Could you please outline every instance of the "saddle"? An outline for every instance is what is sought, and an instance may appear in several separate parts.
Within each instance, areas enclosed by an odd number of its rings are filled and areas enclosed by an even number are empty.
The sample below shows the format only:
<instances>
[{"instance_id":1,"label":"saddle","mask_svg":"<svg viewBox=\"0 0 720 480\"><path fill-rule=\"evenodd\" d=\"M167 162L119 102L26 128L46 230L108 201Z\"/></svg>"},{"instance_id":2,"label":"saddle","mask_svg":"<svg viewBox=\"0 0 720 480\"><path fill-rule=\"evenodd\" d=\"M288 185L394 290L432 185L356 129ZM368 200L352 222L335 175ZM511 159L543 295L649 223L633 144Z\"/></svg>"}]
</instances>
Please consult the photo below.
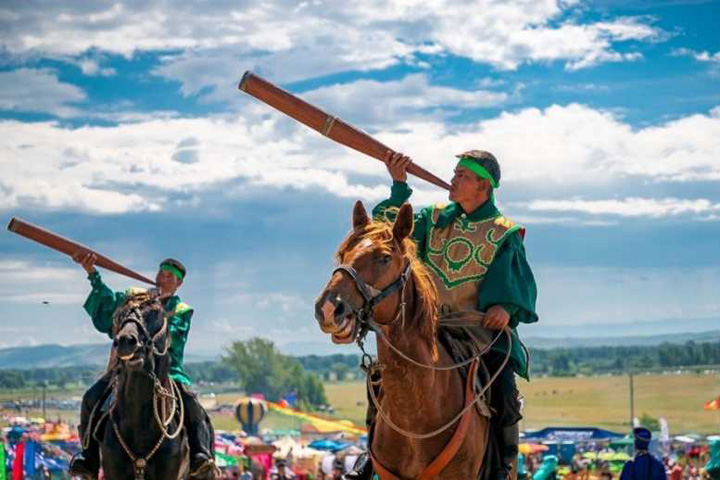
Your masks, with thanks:
<instances>
[{"instance_id":1,"label":"saddle","mask_svg":"<svg viewBox=\"0 0 720 480\"><path fill-rule=\"evenodd\" d=\"M474 329L471 334L468 326L442 322L438 331L438 340L441 347L445 349L455 363L460 363L485 351L492 341L491 331L484 336L476 335ZM482 361L480 361L473 386L474 394L477 395L483 390L490 380L491 374L487 369ZM486 388L476 403L477 412L484 417L491 418L492 414L490 407L490 389ZM464 382L467 381L470 364L457 368Z\"/></svg>"}]
</instances>

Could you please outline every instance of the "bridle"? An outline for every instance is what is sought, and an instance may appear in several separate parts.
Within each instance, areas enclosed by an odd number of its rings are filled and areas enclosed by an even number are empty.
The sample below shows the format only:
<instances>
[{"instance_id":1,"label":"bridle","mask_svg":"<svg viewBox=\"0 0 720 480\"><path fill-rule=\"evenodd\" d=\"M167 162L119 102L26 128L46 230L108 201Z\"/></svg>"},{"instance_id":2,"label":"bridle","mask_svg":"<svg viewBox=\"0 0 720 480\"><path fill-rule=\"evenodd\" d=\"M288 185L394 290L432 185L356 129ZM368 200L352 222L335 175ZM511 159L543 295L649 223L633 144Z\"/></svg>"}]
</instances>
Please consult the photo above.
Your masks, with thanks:
<instances>
[{"instance_id":1,"label":"bridle","mask_svg":"<svg viewBox=\"0 0 720 480\"><path fill-rule=\"evenodd\" d=\"M113 414L117 405L119 383L118 366L108 387L114 391L114 401L109 411L105 413L109 418L116 436L121 446L132 462L135 479L140 480L144 479L146 467L150 459L154 456L165 441L175 439L180 433L184 426L184 407L181 397L180 387L171 378L169 389L164 387L160 378L152 370L148 373L153 382L153 396L152 401L154 417L161 433L157 441L149 452L144 456L139 456L134 453L123 437ZM150 354L161 357L168 355L171 335L167 335L168 319L172 312L166 313L158 296L151 294L149 298L139 303L123 307L117 312L113 322L118 326L114 331L114 338L128 323L134 323L142 333L143 338L138 346ZM154 335L150 334L143 319L143 313L150 309L159 309L163 318L163 325ZM170 433L168 429L174 417L178 419L175 431ZM164 335L165 339L161 351L157 347L156 341ZM170 399L171 407L167 408L164 399ZM95 407L91 415L91 420L95 413ZM96 430L102 422L100 421Z\"/></svg>"},{"instance_id":2,"label":"bridle","mask_svg":"<svg viewBox=\"0 0 720 480\"><path fill-rule=\"evenodd\" d=\"M168 326L168 315L165 311L157 296L150 296L148 299L138 304L133 305L128 308L121 308L115 318L115 322L117 326L114 331L114 338L128 323L134 323L138 328L142 334L139 340L139 347L154 355L162 357L168 354L170 340L170 336L166 335ZM151 309L159 310L163 318L163 322L162 326L154 335L149 332L143 320L143 313ZM164 336L166 337L161 350L157 348L157 340Z\"/></svg>"},{"instance_id":3,"label":"bridle","mask_svg":"<svg viewBox=\"0 0 720 480\"><path fill-rule=\"evenodd\" d=\"M378 323L374 320L374 308L383 300L396 291L400 291L400 296L395 319L402 315L403 319L405 314L405 288L412 273L410 261L405 268L398 278L382 290L376 288L366 283L352 266L345 264L341 264L333 271L333 275L337 272L345 272L351 277L364 300L360 307L352 310L359 325L355 333L355 340L362 352L360 367L366 374L368 392L379 414L388 424L392 429L404 436L414 439L425 439L433 437L443 432L461 418L478 402L484 397L485 393L494 382L510 359L511 348L508 349L501 367L492 375L487 383L459 413L450 421L441 427L431 432L425 433L417 433L406 430L396 425L382 408L374 392L372 379L375 373L384 368L366 352L364 345L366 335L372 331L379 337L396 353L410 363L419 367L436 371L444 371L453 370L476 362L495 344L503 333L507 336L508 345L512 345L510 331L507 327L499 332L486 347L475 355L458 363L446 366L439 366L422 363L410 357L395 346L387 337ZM476 311L463 311L446 314L441 320L446 319L450 325L453 320L460 316L474 316L479 319L484 318L485 313Z\"/></svg>"},{"instance_id":4,"label":"bridle","mask_svg":"<svg viewBox=\"0 0 720 480\"><path fill-rule=\"evenodd\" d=\"M402 305L403 299L402 293L411 275L411 265L409 261L405 268L398 278L382 290L379 290L371 285L367 284L353 267L347 264L341 264L333 271L333 275L337 272L345 272L353 279L356 287L362 296L364 301L360 308L351 310L361 324L365 324L374 319L374 308L382 301L393 293L397 291L401 292L400 304Z\"/></svg>"}]
</instances>

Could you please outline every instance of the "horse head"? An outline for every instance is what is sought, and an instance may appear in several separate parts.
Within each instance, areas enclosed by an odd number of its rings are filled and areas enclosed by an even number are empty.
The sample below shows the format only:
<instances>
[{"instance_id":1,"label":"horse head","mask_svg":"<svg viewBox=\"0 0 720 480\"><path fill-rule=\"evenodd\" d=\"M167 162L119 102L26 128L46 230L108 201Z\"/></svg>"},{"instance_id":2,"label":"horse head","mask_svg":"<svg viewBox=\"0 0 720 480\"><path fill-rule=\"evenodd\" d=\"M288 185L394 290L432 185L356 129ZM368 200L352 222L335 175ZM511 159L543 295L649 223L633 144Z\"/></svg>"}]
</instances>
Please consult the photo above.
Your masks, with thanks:
<instances>
[{"instance_id":1,"label":"horse head","mask_svg":"<svg viewBox=\"0 0 720 480\"><path fill-rule=\"evenodd\" d=\"M414 311L413 319L424 319L419 329L433 339L435 331L435 312L436 290L425 268L416 256L416 245L410 237L413 227L413 214L411 205L405 204L399 209L394 224L371 220L362 204L359 200L355 205L353 213L353 229L341 244L336 254L338 265L325 288L316 300L315 309L316 318L322 331L332 336L333 343L352 343L357 337L363 323L371 320L381 327L389 327L396 323L407 299L405 295L406 285L413 284L408 294L413 296L413 305L407 306Z\"/></svg>"},{"instance_id":2,"label":"horse head","mask_svg":"<svg viewBox=\"0 0 720 480\"><path fill-rule=\"evenodd\" d=\"M143 371L148 374L154 374L161 379L169 369L169 357L167 353L170 339L167 329L167 318L162 304L158 296L153 292L144 292L129 296L120 308L114 313L113 346L120 368L126 369L130 371Z\"/></svg>"}]
</instances>

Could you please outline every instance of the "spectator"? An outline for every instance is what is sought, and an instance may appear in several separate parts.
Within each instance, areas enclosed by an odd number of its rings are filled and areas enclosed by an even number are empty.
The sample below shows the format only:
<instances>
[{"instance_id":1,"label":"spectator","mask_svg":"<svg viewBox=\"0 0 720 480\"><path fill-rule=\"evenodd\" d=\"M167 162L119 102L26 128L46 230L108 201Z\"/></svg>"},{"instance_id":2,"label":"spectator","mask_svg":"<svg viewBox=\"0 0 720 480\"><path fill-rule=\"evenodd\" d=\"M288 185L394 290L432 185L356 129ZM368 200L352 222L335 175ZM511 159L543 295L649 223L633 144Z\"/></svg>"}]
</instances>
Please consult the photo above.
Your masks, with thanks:
<instances>
[{"instance_id":1,"label":"spectator","mask_svg":"<svg viewBox=\"0 0 720 480\"><path fill-rule=\"evenodd\" d=\"M651 432L647 429L642 427L638 427L633 430L635 437L635 458L626 462L621 473L620 480L667 480L665 469L662 463L650 454L648 450L651 438Z\"/></svg>"},{"instance_id":2,"label":"spectator","mask_svg":"<svg viewBox=\"0 0 720 480\"><path fill-rule=\"evenodd\" d=\"M270 479L273 480L291 480L295 478L294 473L289 469L287 464L287 460L283 459L278 459L276 462L276 472L271 474Z\"/></svg>"}]
</instances>

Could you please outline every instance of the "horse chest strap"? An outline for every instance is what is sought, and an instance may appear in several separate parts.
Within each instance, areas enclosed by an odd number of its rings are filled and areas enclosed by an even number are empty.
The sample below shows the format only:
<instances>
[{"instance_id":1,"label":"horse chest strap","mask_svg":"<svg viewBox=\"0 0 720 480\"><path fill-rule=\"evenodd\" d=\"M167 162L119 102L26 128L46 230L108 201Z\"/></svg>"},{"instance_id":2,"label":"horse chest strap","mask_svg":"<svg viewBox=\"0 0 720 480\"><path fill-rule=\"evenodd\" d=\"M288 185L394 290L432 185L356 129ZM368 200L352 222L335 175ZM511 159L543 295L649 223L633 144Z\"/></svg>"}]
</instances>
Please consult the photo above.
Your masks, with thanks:
<instances>
[{"instance_id":1,"label":"horse chest strap","mask_svg":"<svg viewBox=\"0 0 720 480\"><path fill-rule=\"evenodd\" d=\"M145 475L145 469L147 464L146 459L141 458L135 460L134 468L135 472L135 479L138 480L144 479Z\"/></svg>"}]
</instances>

